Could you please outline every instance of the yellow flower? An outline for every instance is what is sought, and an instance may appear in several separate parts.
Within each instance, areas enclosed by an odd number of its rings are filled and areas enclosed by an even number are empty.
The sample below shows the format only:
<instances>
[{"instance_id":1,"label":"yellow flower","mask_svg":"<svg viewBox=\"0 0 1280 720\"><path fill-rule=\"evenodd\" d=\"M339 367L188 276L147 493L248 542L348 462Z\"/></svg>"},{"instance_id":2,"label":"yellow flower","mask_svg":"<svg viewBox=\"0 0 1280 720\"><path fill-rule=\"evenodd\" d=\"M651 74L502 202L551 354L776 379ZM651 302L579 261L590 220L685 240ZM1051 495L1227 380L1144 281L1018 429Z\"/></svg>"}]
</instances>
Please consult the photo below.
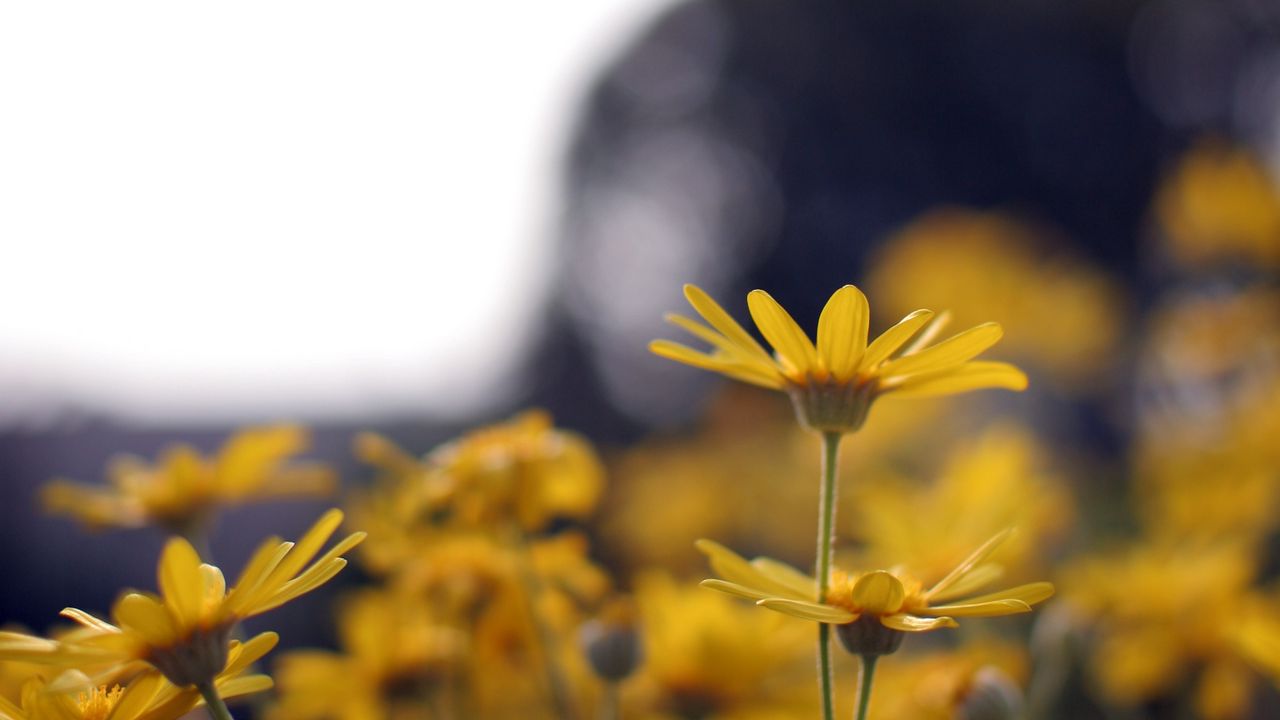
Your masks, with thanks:
<instances>
[{"instance_id":1,"label":"yellow flower","mask_svg":"<svg viewBox=\"0 0 1280 720\"><path fill-rule=\"evenodd\" d=\"M697 542L721 579L703 580L703 586L753 600L763 607L807 620L836 625L847 648L856 654L886 654L896 651L905 632L922 632L957 626L954 617L987 617L1029 612L1032 605L1051 597L1054 587L1048 582L1037 582L967 599L959 599L1001 576L1001 567L986 561L1011 532L1007 530L989 540L929 589L899 567L889 571L877 570L851 576L836 570L826 602L816 602L815 580L788 565L763 557L748 561L709 539Z\"/></svg>"},{"instance_id":2,"label":"yellow flower","mask_svg":"<svg viewBox=\"0 0 1280 720\"><path fill-rule=\"evenodd\" d=\"M90 527L139 527L152 522L175 532L188 532L202 525L217 508L269 498L328 495L335 487L335 474L328 467L313 463L288 463L289 458L305 449L309 441L305 430L297 426L283 425L244 430L232 436L214 458L207 458L188 445L178 445L168 449L154 466L132 455L115 459L108 467L109 486L88 485L65 480L53 480L43 489L42 501L49 512L70 515Z\"/></svg>"},{"instance_id":3,"label":"yellow flower","mask_svg":"<svg viewBox=\"0 0 1280 720\"><path fill-rule=\"evenodd\" d=\"M437 449L428 456L427 462L447 478L453 490L452 506L463 522L481 525L515 519L524 530L538 531L558 517L583 518L595 508L603 489L603 466L591 445L579 435L555 428L549 415L540 411L527 411L507 422L479 429Z\"/></svg>"},{"instance_id":4,"label":"yellow flower","mask_svg":"<svg viewBox=\"0 0 1280 720\"><path fill-rule=\"evenodd\" d=\"M985 388L1025 389L1027 381L1021 370L1006 363L972 360L999 340L1003 332L997 323L981 324L935 345L930 345L945 319L928 310L915 310L868 345L869 308L865 297L854 285L843 286L830 299L819 317L816 346L788 313L766 292L754 289L748 296L748 306L756 326L775 351L771 355L705 292L693 285L685 285L685 297L709 326L679 315L668 315L667 320L714 347L712 353L704 353L668 340L654 340L649 347L655 354L766 388L789 392L803 423L819 431L851 431L860 427L873 400L879 396L924 397L947 395Z\"/></svg>"},{"instance_id":5,"label":"yellow flower","mask_svg":"<svg viewBox=\"0 0 1280 720\"><path fill-rule=\"evenodd\" d=\"M1165 232L1170 254L1181 264L1196 267L1226 260L1246 264L1261 264L1273 267L1280 263L1280 189L1261 162L1247 150L1210 140L1202 142L1185 156L1173 173L1163 181L1155 200L1155 212Z\"/></svg>"},{"instance_id":6,"label":"yellow flower","mask_svg":"<svg viewBox=\"0 0 1280 720\"><path fill-rule=\"evenodd\" d=\"M1273 620L1280 612L1280 602L1252 588L1258 559L1255 553L1242 543L1180 543L1158 540L1129 547L1119 552L1081 559L1068 569L1063 582L1067 599L1093 626L1095 639L1088 665L1104 698L1113 703L1131 707L1190 691L1198 715L1209 720L1236 720L1248 716L1257 671L1263 672L1280 688L1280 624Z\"/></svg>"},{"instance_id":7,"label":"yellow flower","mask_svg":"<svg viewBox=\"0 0 1280 720\"><path fill-rule=\"evenodd\" d=\"M971 716L959 712L966 703L998 682L1000 677L1013 688L1025 680L1027 673L1026 651L1015 646L980 640L949 651L931 651L918 655L907 654L877 669L869 716L875 718L908 718L912 720L954 720Z\"/></svg>"},{"instance_id":8,"label":"yellow flower","mask_svg":"<svg viewBox=\"0 0 1280 720\"><path fill-rule=\"evenodd\" d=\"M198 689L179 688L154 671L143 672L123 685L96 685L80 672L66 671L49 683L39 677L28 680L23 686L19 705L0 696L0 718L7 720L177 720L203 702ZM246 643L232 642L226 665L213 681L219 695L223 699L264 691L272 686L271 678L261 674L245 675L246 671L277 643L275 633L265 633Z\"/></svg>"},{"instance_id":9,"label":"yellow flower","mask_svg":"<svg viewBox=\"0 0 1280 720\"><path fill-rule=\"evenodd\" d=\"M921 306L950 308L961 325L980 320L996 320L1009 332L1002 349L1012 357L1032 363L1047 376L1075 390L1085 389L1112 365L1118 341L1123 337L1124 299L1121 286L1103 270L1069 253L1053 231L1030 225L1004 214L957 207L942 207L927 211L894 233L876 253L867 271L865 289L877 302L877 316L888 320Z\"/></svg>"},{"instance_id":10,"label":"yellow flower","mask_svg":"<svg viewBox=\"0 0 1280 720\"><path fill-rule=\"evenodd\" d=\"M421 703L437 682L447 678L450 671L458 670L467 650L468 638L461 630L439 624L425 602L402 593L377 590L363 590L344 598L338 607L338 633L344 654L317 650L303 650L286 653L275 664L279 701L269 715L278 720L297 720L315 718L338 718L342 720L371 720L404 716L407 709L421 713Z\"/></svg>"},{"instance_id":11,"label":"yellow flower","mask_svg":"<svg viewBox=\"0 0 1280 720\"><path fill-rule=\"evenodd\" d=\"M863 566L884 567L902 563L923 577L941 577L965 557L967 552L1003 528L1016 527L1020 530L1000 548L1000 563L1014 575L1020 577L1037 566L1036 562L1072 524L1073 500L1055 477L1045 471L1044 450L1030 433L1018 426L998 424L949 448L937 479L923 485L890 472L876 472L853 488L848 505L854 518L850 527L862 544L857 556Z\"/></svg>"},{"instance_id":12,"label":"yellow flower","mask_svg":"<svg viewBox=\"0 0 1280 720\"><path fill-rule=\"evenodd\" d=\"M688 718L754 719L812 717L819 708L810 687L812 680L812 636L802 624L786 622L782 616L755 612L722 595L708 593L695 586L679 584L668 575L653 571L642 574L635 583L645 660L623 686L625 716L657 720Z\"/></svg>"},{"instance_id":13,"label":"yellow flower","mask_svg":"<svg viewBox=\"0 0 1280 720\"><path fill-rule=\"evenodd\" d=\"M193 547L183 538L172 538L164 548L157 570L160 595L128 591L115 604L112 611L113 625L79 609L67 608L62 614L84 626L56 641L10 633L0 633L0 658L48 663L93 672L109 673L145 663L161 671L173 684L184 687L210 682L226 665L231 629L242 620L276 608L332 579L347 563L340 555L362 541L363 533L354 533L311 562L342 521L342 512L333 509L324 515L297 544L271 539L260 545L234 587L228 592L221 569L202 562Z\"/></svg>"}]
</instances>

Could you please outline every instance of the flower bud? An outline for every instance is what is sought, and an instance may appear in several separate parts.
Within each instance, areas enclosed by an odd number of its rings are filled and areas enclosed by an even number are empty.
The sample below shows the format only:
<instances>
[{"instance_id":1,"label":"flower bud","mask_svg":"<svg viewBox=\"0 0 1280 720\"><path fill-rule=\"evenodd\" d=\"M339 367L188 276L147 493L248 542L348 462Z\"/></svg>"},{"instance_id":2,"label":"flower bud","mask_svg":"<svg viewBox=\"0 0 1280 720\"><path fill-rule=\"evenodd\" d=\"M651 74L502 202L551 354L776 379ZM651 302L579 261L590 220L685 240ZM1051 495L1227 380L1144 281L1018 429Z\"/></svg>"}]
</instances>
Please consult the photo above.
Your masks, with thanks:
<instances>
[{"instance_id":1,"label":"flower bud","mask_svg":"<svg viewBox=\"0 0 1280 720\"><path fill-rule=\"evenodd\" d=\"M584 624L579 631L579 642L590 665L596 674L603 679L612 682L618 682L630 675L641 662L643 653L636 625L634 609L628 601L614 601L596 618Z\"/></svg>"},{"instance_id":2,"label":"flower bud","mask_svg":"<svg viewBox=\"0 0 1280 720\"><path fill-rule=\"evenodd\" d=\"M885 627L878 616L868 614L860 617L854 622L836 625L836 633L845 649L852 654L860 656L878 656L891 654L897 651L905 636L904 632Z\"/></svg>"},{"instance_id":3,"label":"flower bud","mask_svg":"<svg viewBox=\"0 0 1280 720\"><path fill-rule=\"evenodd\" d=\"M955 711L955 720L1015 720L1021 717L1023 702L1022 690L1003 672L992 666L985 666L975 672L969 686L958 699Z\"/></svg>"}]
</instances>

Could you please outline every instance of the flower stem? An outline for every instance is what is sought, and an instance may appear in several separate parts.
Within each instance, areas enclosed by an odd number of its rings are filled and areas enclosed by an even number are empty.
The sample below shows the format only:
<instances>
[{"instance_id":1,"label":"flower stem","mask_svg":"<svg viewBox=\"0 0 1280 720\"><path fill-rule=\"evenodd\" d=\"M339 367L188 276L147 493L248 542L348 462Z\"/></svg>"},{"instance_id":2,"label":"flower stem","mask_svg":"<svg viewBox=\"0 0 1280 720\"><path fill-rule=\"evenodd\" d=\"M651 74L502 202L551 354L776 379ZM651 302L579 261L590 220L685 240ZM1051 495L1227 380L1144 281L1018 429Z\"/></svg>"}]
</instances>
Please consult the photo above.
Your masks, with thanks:
<instances>
[{"instance_id":1,"label":"flower stem","mask_svg":"<svg viewBox=\"0 0 1280 720\"><path fill-rule=\"evenodd\" d=\"M823 448L817 546L816 574L818 602L825 602L829 591L834 534L836 499L836 482L839 445L843 434L836 432L823 432L822 437ZM823 720L834 720L834 702L833 695L834 679L830 648L830 625L823 623L819 625L818 651L819 679L822 698Z\"/></svg>"},{"instance_id":2,"label":"flower stem","mask_svg":"<svg viewBox=\"0 0 1280 720\"><path fill-rule=\"evenodd\" d=\"M868 710L876 664L879 656L873 655L861 655L861 683L856 720L866 720Z\"/></svg>"},{"instance_id":3,"label":"flower stem","mask_svg":"<svg viewBox=\"0 0 1280 720\"><path fill-rule=\"evenodd\" d=\"M209 713L213 720L234 720L225 703L220 696L211 681L197 686L198 690L204 699Z\"/></svg>"},{"instance_id":4,"label":"flower stem","mask_svg":"<svg viewBox=\"0 0 1280 720\"><path fill-rule=\"evenodd\" d=\"M621 720L621 709L619 685L616 681L606 681L604 684L604 689L600 712L600 716L601 720Z\"/></svg>"}]
</instances>

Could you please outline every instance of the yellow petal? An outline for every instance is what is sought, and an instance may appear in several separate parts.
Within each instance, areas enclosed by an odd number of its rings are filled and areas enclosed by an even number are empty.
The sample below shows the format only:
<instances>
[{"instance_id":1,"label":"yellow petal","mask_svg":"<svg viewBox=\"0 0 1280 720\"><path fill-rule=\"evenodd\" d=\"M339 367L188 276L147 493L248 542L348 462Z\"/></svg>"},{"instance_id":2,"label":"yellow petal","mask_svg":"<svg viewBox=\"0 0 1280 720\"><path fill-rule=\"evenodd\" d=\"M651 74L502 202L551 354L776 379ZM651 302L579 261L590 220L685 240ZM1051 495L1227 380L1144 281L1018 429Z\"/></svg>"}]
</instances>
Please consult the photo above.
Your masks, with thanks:
<instances>
[{"instance_id":1,"label":"yellow petal","mask_svg":"<svg viewBox=\"0 0 1280 720\"><path fill-rule=\"evenodd\" d=\"M940 343L906 356L889 361L882 366L880 371L884 376L906 375L954 367L975 357L998 342L1004 332L998 323L989 322L966 330Z\"/></svg>"},{"instance_id":2,"label":"yellow petal","mask_svg":"<svg viewBox=\"0 0 1280 720\"><path fill-rule=\"evenodd\" d=\"M152 703L157 694L165 684L165 680L159 673L149 672L131 681L124 689L122 695L108 716L108 720L131 720L140 716Z\"/></svg>"},{"instance_id":3,"label":"yellow petal","mask_svg":"<svg viewBox=\"0 0 1280 720\"><path fill-rule=\"evenodd\" d=\"M769 578L791 589L798 599L804 599L815 596L816 591L816 580L787 564L767 557L758 557L751 560L750 564Z\"/></svg>"},{"instance_id":4,"label":"yellow petal","mask_svg":"<svg viewBox=\"0 0 1280 720\"><path fill-rule=\"evenodd\" d=\"M200 568L201 564L199 556L191 544L184 539L175 537L168 541L162 553L157 571L159 587L166 604L171 610L180 628L192 628L199 622L204 596L204 582Z\"/></svg>"},{"instance_id":5,"label":"yellow petal","mask_svg":"<svg viewBox=\"0 0 1280 720\"><path fill-rule=\"evenodd\" d=\"M785 310L764 290L753 290L748 296L748 304L749 310L757 326L786 366L794 372L802 375L816 373L820 370L816 350L806 334Z\"/></svg>"},{"instance_id":6,"label":"yellow petal","mask_svg":"<svg viewBox=\"0 0 1280 720\"><path fill-rule=\"evenodd\" d=\"M927 608L929 613L934 612L963 617L991 617L1023 613L1032 611L1030 605L1023 601L1014 599L1004 599L984 602L966 602L950 604Z\"/></svg>"},{"instance_id":7,"label":"yellow petal","mask_svg":"<svg viewBox=\"0 0 1280 720\"><path fill-rule=\"evenodd\" d=\"M654 340L648 346L651 352L662 357L703 369L724 374L739 380L770 389L781 389L784 381L777 368L771 361L767 363L759 362L746 363L732 360L723 355L709 355L668 340Z\"/></svg>"},{"instance_id":8,"label":"yellow petal","mask_svg":"<svg viewBox=\"0 0 1280 720\"><path fill-rule=\"evenodd\" d=\"M1025 390L1028 384L1026 374L1011 364L997 362L973 361L951 369L890 379L882 385L882 391L899 398L923 398L957 394L976 390L997 388L1018 391Z\"/></svg>"},{"instance_id":9,"label":"yellow petal","mask_svg":"<svg viewBox=\"0 0 1280 720\"><path fill-rule=\"evenodd\" d=\"M889 357L927 324L934 315L933 311L922 309L911 313L883 333L869 345L859 364L859 371L864 372L872 370Z\"/></svg>"},{"instance_id":10,"label":"yellow petal","mask_svg":"<svg viewBox=\"0 0 1280 720\"><path fill-rule=\"evenodd\" d=\"M724 546L706 539L701 539L695 542L695 546L707 556L714 571L724 579L736 584L758 590L767 595L805 600L814 598L815 588L810 586L800 593L787 582L778 580L763 572L757 567Z\"/></svg>"},{"instance_id":11,"label":"yellow petal","mask_svg":"<svg viewBox=\"0 0 1280 720\"><path fill-rule=\"evenodd\" d=\"M224 698L236 697L267 690L273 687L273 681L268 675L249 675L216 682L218 693Z\"/></svg>"},{"instance_id":12,"label":"yellow petal","mask_svg":"<svg viewBox=\"0 0 1280 720\"><path fill-rule=\"evenodd\" d=\"M833 294L820 315L817 336L818 352L826 369L840 382L848 381L855 375L866 348L869 319L869 308L865 295L853 285L846 285Z\"/></svg>"},{"instance_id":13,"label":"yellow petal","mask_svg":"<svg viewBox=\"0 0 1280 720\"><path fill-rule=\"evenodd\" d=\"M241 672L259 659L276 646L279 639L278 634L273 632L264 632L243 643L237 643L229 653L227 664L222 674L231 675Z\"/></svg>"},{"instance_id":14,"label":"yellow petal","mask_svg":"<svg viewBox=\"0 0 1280 720\"><path fill-rule=\"evenodd\" d=\"M293 547L265 581L267 588L277 588L296 576L319 551L340 525L344 516L341 510L334 508L323 514Z\"/></svg>"},{"instance_id":15,"label":"yellow petal","mask_svg":"<svg viewBox=\"0 0 1280 720\"><path fill-rule=\"evenodd\" d=\"M686 298L703 319L746 353L766 362L771 360L768 352L763 347L708 295L698 287L687 283L683 288Z\"/></svg>"},{"instance_id":16,"label":"yellow petal","mask_svg":"<svg viewBox=\"0 0 1280 720\"><path fill-rule=\"evenodd\" d=\"M700 582L701 586L736 596L752 600L760 600L775 596L756 589L748 587L735 583L717 579L706 579Z\"/></svg>"},{"instance_id":17,"label":"yellow petal","mask_svg":"<svg viewBox=\"0 0 1280 720\"><path fill-rule=\"evenodd\" d=\"M169 612L163 604L151 597L137 593L128 593L118 600L113 608L112 616L122 628L138 633L150 647L168 647L180 639Z\"/></svg>"},{"instance_id":18,"label":"yellow petal","mask_svg":"<svg viewBox=\"0 0 1280 720\"><path fill-rule=\"evenodd\" d=\"M939 602L963 596L975 591L997 580L1005 574L1003 566L993 563L987 563L976 567L963 577L955 582L944 592L934 594L929 596L930 600Z\"/></svg>"},{"instance_id":19,"label":"yellow petal","mask_svg":"<svg viewBox=\"0 0 1280 720\"><path fill-rule=\"evenodd\" d=\"M223 604L223 612L228 616L237 616L243 613L244 609L251 606L264 592L264 583L294 545L290 542L283 542L278 538L270 538L261 544Z\"/></svg>"},{"instance_id":20,"label":"yellow petal","mask_svg":"<svg viewBox=\"0 0 1280 720\"><path fill-rule=\"evenodd\" d=\"M805 601L780 598L767 598L757 601L758 605L781 613L808 620L831 624L843 624L851 622L857 619L858 615L841 608Z\"/></svg>"},{"instance_id":21,"label":"yellow petal","mask_svg":"<svg viewBox=\"0 0 1280 720\"><path fill-rule=\"evenodd\" d=\"M853 605L866 614L885 615L895 613L901 608L905 598L905 589L899 579L890 573L883 571L874 571L861 576L854 584L851 593Z\"/></svg>"},{"instance_id":22,"label":"yellow petal","mask_svg":"<svg viewBox=\"0 0 1280 720\"><path fill-rule=\"evenodd\" d=\"M242 430L227 440L216 459L215 474L219 493L228 498L242 498L254 492L259 486L263 485L287 458L302 451L310 441L306 430L296 425L279 425Z\"/></svg>"},{"instance_id":23,"label":"yellow petal","mask_svg":"<svg viewBox=\"0 0 1280 720\"><path fill-rule=\"evenodd\" d=\"M681 328L715 348L727 354L741 353L742 349L736 344L718 332L686 317L674 313L663 316L666 321Z\"/></svg>"},{"instance_id":24,"label":"yellow petal","mask_svg":"<svg viewBox=\"0 0 1280 720\"><path fill-rule=\"evenodd\" d=\"M84 611L76 608L64 608L60 614L64 617L68 618L86 627L103 632L119 632L119 628Z\"/></svg>"},{"instance_id":25,"label":"yellow petal","mask_svg":"<svg viewBox=\"0 0 1280 720\"><path fill-rule=\"evenodd\" d=\"M946 576L925 593L925 597L930 599L939 595L955 584L976 567L986 561L995 550L1012 535L1013 529L1009 528L997 534L982 545L963 561Z\"/></svg>"},{"instance_id":26,"label":"yellow petal","mask_svg":"<svg viewBox=\"0 0 1280 720\"><path fill-rule=\"evenodd\" d=\"M981 603L1002 600L1013 599L1031 605L1039 603L1053 596L1055 590L1053 584L1048 582L1035 582L963 600L964 604Z\"/></svg>"},{"instance_id":27,"label":"yellow petal","mask_svg":"<svg viewBox=\"0 0 1280 720\"><path fill-rule=\"evenodd\" d=\"M951 617L924 618L906 614L895 614L881 617L881 623L886 627L896 630L907 632L924 632L944 628L953 628L959 626Z\"/></svg>"},{"instance_id":28,"label":"yellow petal","mask_svg":"<svg viewBox=\"0 0 1280 720\"><path fill-rule=\"evenodd\" d=\"M895 358L913 354L932 344L950 322L952 314L950 310L945 310L934 315L932 319L916 334L905 344L896 350L891 356Z\"/></svg>"}]
</instances>

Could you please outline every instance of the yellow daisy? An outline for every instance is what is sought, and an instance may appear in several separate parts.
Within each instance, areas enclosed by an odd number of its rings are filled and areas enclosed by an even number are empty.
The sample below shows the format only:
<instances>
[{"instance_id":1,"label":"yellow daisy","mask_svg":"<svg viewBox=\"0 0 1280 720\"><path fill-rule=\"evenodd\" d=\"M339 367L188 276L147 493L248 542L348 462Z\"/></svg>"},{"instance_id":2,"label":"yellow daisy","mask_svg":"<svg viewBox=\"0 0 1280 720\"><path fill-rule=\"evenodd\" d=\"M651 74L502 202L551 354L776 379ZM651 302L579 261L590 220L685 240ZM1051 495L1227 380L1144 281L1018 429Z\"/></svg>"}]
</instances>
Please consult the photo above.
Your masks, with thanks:
<instances>
[{"instance_id":1,"label":"yellow daisy","mask_svg":"<svg viewBox=\"0 0 1280 720\"><path fill-rule=\"evenodd\" d=\"M986 388L1026 389L1027 381L1023 371L1007 363L972 360L999 340L1003 331L997 323L984 323L931 346L947 317L924 309L913 312L868 344L869 308L863 292L848 284L833 294L818 319L817 344L765 290L753 290L748 296L748 307L756 326L775 351L771 354L704 292L693 284L684 286L685 297L708 325L680 315L668 315L667 320L713 346L708 354L668 340L654 340L649 347L655 354L766 388L785 391L792 397L801 420L817 431L848 432L860 427L873 400L878 396L921 397L948 395Z\"/></svg>"},{"instance_id":2,"label":"yellow daisy","mask_svg":"<svg viewBox=\"0 0 1280 720\"><path fill-rule=\"evenodd\" d=\"M1032 606L1053 595L1052 583L1037 582L967 599L960 599L1000 577L1001 567L987 560L1011 532L1006 531L990 539L929 589L899 567L889 571L877 570L855 575L834 571L826 602L815 602L815 579L779 561L762 557L749 561L709 539L696 543L721 579L703 580L703 586L753 600L759 605L792 616L835 626L848 651L861 655L881 655L895 652L905 634L958 626L954 617L987 617L1029 612Z\"/></svg>"},{"instance_id":3,"label":"yellow daisy","mask_svg":"<svg viewBox=\"0 0 1280 720\"><path fill-rule=\"evenodd\" d=\"M343 514L335 508L324 515L297 544L271 539L260 545L234 587L228 592L221 569L202 562L193 547L183 538L173 538L165 545L157 570L160 595L128 591L112 608L113 625L77 608L66 608L62 614L83 626L55 641L16 633L0 633L0 658L48 663L95 673L110 673L142 664L151 665L179 687L207 685L227 664L231 630L240 621L275 608L322 585L336 575L347 562L339 556L362 541L364 533L352 533L313 562L318 552L342 521Z\"/></svg>"},{"instance_id":4,"label":"yellow daisy","mask_svg":"<svg viewBox=\"0 0 1280 720\"><path fill-rule=\"evenodd\" d=\"M179 688L154 671L144 672L123 685L95 685L79 671L67 671L48 683L39 677L28 680L22 688L19 705L0 696L0 720L178 720L202 702L199 691L193 688ZM267 690L272 686L272 678L259 674L245 675L245 671L275 645L278 639L275 633L264 633L245 643L231 642L226 666L213 681L220 697L229 698Z\"/></svg>"},{"instance_id":5,"label":"yellow daisy","mask_svg":"<svg viewBox=\"0 0 1280 720\"><path fill-rule=\"evenodd\" d=\"M199 529L219 507L272 498L329 495L336 486L336 476L332 469L319 463L290 463L290 459L305 449L309 441L307 430L290 424L244 429L228 439L215 457L206 457L184 443L168 448L154 464L137 457L125 456L113 460L107 470L109 484L105 486L84 484L58 478L43 487L42 501L48 511L73 517L89 527L140 527L151 522L177 533L189 533Z\"/></svg>"}]
</instances>

